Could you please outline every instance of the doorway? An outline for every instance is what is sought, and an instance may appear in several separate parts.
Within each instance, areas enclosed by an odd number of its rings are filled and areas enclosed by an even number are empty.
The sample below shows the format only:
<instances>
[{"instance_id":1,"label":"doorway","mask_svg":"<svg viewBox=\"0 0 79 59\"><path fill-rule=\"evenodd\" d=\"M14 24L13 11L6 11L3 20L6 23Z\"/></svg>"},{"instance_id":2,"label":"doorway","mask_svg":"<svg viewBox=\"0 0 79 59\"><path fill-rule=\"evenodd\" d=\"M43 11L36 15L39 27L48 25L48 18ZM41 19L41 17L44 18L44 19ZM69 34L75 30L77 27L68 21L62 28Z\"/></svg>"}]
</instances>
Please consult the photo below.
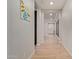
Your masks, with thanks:
<instances>
[{"instance_id":1,"label":"doorway","mask_svg":"<svg viewBox=\"0 0 79 59\"><path fill-rule=\"evenodd\" d=\"M55 34L55 23L48 23L48 36L49 38L53 38L53 37Z\"/></svg>"},{"instance_id":2,"label":"doorway","mask_svg":"<svg viewBox=\"0 0 79 59\"><path fill-rule=\"evenodd\" d=\"M35 47L37 44L37 10L35 10L34 13L34 18L35 16L34 21L35 21L34 24L34 28L35 26L34 30L35 34L34 32L35 36L34 43Z\"/></svg>"},{"instance_id":3,"label":"doorway","mask_svg":"<svg viewBox=\"0 0 79 59\"><path fill-rule=\"evenodd\" d=\"M51 35L55 34L55 23L48 23L48 34Z\"/></svg>"}]
</instances>

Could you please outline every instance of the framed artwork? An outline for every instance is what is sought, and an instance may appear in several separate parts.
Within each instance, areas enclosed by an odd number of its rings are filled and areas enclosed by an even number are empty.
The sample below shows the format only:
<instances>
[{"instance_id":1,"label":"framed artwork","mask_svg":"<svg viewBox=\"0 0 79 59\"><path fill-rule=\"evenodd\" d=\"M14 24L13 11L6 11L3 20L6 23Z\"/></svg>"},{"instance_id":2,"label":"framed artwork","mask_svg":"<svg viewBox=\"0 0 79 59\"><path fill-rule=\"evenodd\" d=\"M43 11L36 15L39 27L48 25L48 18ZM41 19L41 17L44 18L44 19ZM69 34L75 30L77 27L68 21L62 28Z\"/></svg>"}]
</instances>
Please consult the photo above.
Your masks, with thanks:
<instances>
[{"instance_id":1,"label":"framed artwork","mask_svg":"<svg viewBox=\"0 0 79 59\"><path fill-rule=\"evenodd\" d=\"M28 6L25 5L24 0L20 0L20 16L22 20L29 21L30 23L30 8L29 10Z\"/></svg>"}]
</instances>

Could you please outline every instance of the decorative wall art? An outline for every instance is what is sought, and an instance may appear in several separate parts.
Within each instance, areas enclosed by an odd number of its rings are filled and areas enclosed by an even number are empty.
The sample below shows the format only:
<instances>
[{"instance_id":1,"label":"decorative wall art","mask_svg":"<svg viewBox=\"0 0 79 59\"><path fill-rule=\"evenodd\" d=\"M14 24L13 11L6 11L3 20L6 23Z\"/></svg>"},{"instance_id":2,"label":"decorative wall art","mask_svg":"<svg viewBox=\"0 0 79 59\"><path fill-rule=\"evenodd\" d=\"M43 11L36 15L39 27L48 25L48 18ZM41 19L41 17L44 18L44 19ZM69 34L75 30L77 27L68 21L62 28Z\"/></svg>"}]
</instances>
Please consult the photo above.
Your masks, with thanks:
<instances>
[{"instance_id":1,"label":"decorative wall art","mask_svg":"<svg viewBox=\"0 0 79 59\"><path fill-rule=\"evenodd\" d=\"M29 21L30 23L30 18L29 20L30 16L30 10L27 5L27 8L24 3L24 0L20 0L20 15L22 20Z\"/></svg>"}]
</instances>

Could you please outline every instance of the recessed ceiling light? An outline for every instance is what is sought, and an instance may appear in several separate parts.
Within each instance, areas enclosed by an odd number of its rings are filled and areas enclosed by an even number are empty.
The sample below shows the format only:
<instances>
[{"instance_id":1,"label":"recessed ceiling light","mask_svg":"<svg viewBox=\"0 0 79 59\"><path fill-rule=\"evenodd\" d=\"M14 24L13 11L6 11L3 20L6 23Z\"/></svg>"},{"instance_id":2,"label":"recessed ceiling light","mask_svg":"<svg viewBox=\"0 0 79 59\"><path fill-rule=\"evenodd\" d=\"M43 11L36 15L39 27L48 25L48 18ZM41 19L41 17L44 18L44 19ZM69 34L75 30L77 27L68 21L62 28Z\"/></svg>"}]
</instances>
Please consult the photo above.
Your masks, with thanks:
<instances>
[{"instance_id":1,"label":"recessed ceiling light","mask_svg":"<svg viewBox=\"0 0 79 59\"><path fill-rule=\"evenodd\" d=\"M53 5L55 3L51 2L50 1L50 5Z\"/></svg>"},{"instance_id":2,"label":"recessed ceiling light","mask_svg":"<svg viewBox=\"0 0 79 59\"><path fill-rule=\"evenodd\" d=\"M52 16L52 13L50 13L50 16Z\"/></svg>"}]
</instances>

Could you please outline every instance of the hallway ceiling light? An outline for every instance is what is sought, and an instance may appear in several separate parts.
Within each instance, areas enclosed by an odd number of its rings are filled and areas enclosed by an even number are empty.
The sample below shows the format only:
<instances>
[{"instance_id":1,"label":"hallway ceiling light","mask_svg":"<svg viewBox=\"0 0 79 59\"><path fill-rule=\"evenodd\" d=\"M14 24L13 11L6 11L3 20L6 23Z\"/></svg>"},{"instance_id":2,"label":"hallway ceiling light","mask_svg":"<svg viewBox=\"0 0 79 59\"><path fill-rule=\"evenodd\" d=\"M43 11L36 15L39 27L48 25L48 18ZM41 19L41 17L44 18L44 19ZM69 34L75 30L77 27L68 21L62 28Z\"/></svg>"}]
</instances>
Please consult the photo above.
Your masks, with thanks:
<instances>
[{"instance_id":1,"label":"hallway ceiling light","mask_svg":"<svg viewBox=\"0 0 79 59\"><path fill-rule=\"evenodd\" d=\"M55 3L51 2L50 1L50 5L53 5Z\"/></svg>"},{"instance_id":2,"label":"hallway ceiling light","mask_svg":"<svg viewBox=\"0 0 79 59\"><path fill-rule=\"evenodd\" d=\"M52 13L50 13L50 16L52 16Z\"/></svg>"}]
</instances>

